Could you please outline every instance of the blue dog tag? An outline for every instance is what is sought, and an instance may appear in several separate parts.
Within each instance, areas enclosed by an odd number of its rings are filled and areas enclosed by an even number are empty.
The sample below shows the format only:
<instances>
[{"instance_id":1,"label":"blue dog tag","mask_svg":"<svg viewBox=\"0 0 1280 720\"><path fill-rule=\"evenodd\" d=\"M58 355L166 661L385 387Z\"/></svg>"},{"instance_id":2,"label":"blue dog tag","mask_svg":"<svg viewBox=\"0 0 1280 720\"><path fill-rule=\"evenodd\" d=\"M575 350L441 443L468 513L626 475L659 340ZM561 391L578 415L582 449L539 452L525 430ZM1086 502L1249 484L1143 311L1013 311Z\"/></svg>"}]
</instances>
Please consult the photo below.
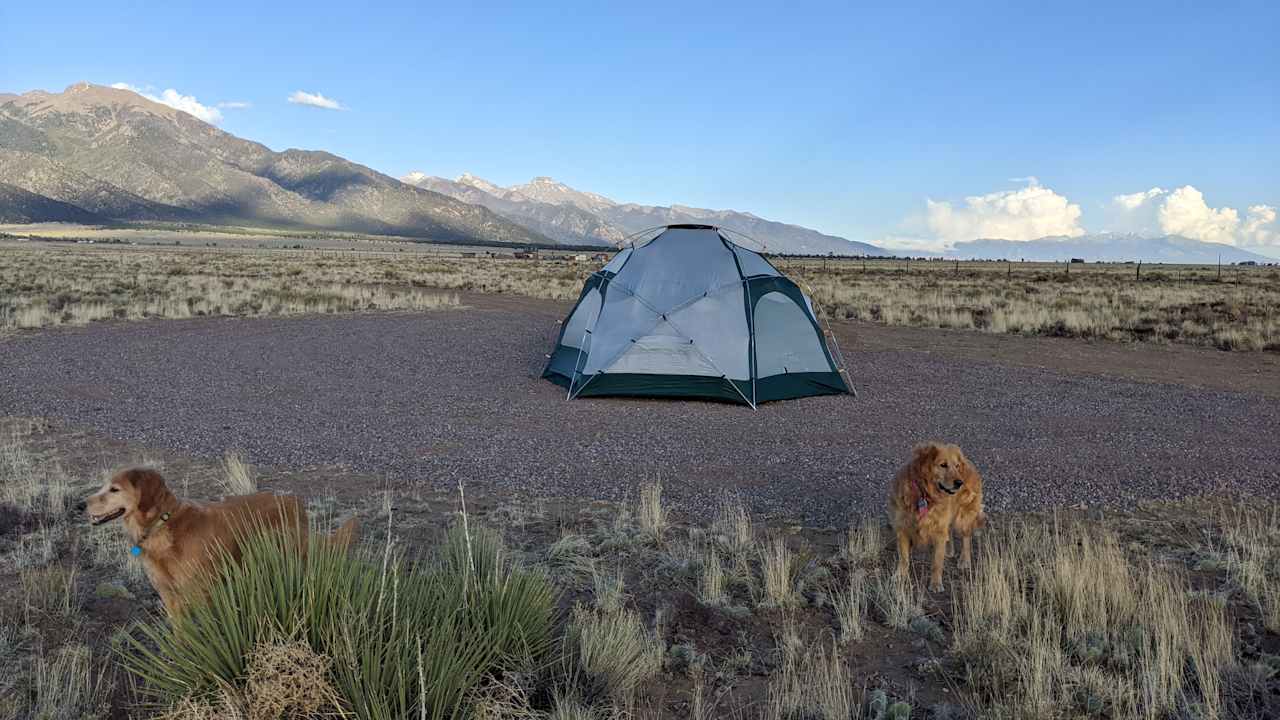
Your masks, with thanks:
<instances>
[{"instance_id":1,"label":"blue dog tag","mask_svg":"<svg viewBox=\"0 0 1280 720\"><path fill-rule=\"evenodd\" d=\"M136 557L142 555L142 549L139 545L135 545L130 548L130 554Z\"/></svg>"}]
</instances>

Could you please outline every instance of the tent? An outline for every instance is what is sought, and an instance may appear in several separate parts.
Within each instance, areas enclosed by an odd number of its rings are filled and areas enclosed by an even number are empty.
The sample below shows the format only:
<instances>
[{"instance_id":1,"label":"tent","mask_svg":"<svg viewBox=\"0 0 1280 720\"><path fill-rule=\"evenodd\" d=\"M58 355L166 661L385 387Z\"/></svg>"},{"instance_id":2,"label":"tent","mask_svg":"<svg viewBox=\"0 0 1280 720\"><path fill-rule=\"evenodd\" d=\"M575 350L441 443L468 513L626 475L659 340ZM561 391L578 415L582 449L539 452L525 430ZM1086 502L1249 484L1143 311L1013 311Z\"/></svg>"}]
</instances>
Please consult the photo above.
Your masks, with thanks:
<instances>
[{"instance_id":1,"label":"tent","mask_svg":"<svg viewBox=\"0 0 1280 720\"><path fill-rule=\"evenodd\" d=\"M607 396L691 397L744 403L753 407L765 401L851 392L827 345L810 300L759 253L729 239L731 231L707 225L672 225L661 228L646 242L633 242L586 280L577 303L565 321L542 376L567 388L568 397Z\"/></svg>"}]
</instances>

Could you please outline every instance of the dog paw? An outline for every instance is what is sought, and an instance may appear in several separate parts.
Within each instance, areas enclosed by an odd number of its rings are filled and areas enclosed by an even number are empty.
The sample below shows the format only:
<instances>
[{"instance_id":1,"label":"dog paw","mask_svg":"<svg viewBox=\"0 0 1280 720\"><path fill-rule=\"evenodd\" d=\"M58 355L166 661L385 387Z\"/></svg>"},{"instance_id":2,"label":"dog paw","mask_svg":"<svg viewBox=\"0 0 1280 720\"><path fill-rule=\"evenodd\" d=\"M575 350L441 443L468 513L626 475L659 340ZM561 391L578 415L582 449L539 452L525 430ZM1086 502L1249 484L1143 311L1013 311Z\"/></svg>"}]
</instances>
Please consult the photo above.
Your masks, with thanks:
<instances>
[{"instance_id":1,"label":"dog paw","mask_svg":"<svg viewBox=\"0 0 1280 720\"><path fill-rule=\"evenodd\" d=\"M931 581L929 585L929 590L932 592L943 592L943 585L941 581Z\"/></svg>"}]
</instances>

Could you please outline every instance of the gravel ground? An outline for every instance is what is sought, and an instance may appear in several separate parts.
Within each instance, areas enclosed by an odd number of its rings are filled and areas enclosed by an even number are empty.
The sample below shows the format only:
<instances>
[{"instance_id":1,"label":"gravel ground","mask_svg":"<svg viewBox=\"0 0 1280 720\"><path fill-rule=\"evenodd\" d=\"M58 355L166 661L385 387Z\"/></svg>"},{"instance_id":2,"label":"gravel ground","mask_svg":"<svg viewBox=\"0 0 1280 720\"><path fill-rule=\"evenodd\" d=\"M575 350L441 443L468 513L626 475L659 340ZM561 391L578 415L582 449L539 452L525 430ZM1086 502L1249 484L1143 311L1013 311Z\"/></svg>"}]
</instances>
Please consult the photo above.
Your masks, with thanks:
<instances>
[{"instance_id":1,"label":"gravel ground","mask_svg":"<svg viewBox=\"0 0 1280 720\"><path fill-rule=\"evenodd\" d=\"M384 477L400 486L454 487L459 479L478 491L619 500L631 496L639 482L661 477L669 496L684 512L706 513L725 489L743 492L754 512L838 526L854 516L881 512L888 481L916 441L937 438L960 443L986 477L987 507L994 512L1088 505L1119 506L1147 499L1175 499L1207 493L1276 500L1280 491L1280 398L1261 392L1233 392L1053 370L857 341L858 326L837 327L860 397L823 397L746 407L702 402L592 399L565 402L563 390L537 377L565 304L473 296L466 311L243 320L217 319L100 325L0 337L0 415L39 415L123 441L212 459L231 447L244 449L255 464L291 470L336 467Z\"/></svg>"}]
</instances>

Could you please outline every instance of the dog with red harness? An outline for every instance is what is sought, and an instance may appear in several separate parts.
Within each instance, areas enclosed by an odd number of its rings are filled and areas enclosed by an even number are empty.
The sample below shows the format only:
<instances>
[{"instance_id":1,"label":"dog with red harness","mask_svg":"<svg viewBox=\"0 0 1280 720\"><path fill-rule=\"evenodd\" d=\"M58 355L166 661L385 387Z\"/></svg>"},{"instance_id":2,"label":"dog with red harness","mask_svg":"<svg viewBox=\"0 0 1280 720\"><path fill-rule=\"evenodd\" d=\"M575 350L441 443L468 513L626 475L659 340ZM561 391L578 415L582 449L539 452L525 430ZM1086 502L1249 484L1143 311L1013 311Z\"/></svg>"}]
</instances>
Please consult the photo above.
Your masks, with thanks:
<instances>
[{"instance_id":1,"label":"dog with red harness","mask_svg":"<svg viewBox=\"0 0 1280 720\"><path fill-rule=\"evenodd\" d=\"M899 551L898 572L905 576L909 569L910 552L915 545L933 546L933 559L929 589L935 591L942 590L942 572L953 530L962 542L960 567L969 567L971 563L971 539L974 531L985 524L981 475L957 445L930 442L915 446L911 461L899 471L893 482L888 508Z\"/></svg>"}]
</instances>

